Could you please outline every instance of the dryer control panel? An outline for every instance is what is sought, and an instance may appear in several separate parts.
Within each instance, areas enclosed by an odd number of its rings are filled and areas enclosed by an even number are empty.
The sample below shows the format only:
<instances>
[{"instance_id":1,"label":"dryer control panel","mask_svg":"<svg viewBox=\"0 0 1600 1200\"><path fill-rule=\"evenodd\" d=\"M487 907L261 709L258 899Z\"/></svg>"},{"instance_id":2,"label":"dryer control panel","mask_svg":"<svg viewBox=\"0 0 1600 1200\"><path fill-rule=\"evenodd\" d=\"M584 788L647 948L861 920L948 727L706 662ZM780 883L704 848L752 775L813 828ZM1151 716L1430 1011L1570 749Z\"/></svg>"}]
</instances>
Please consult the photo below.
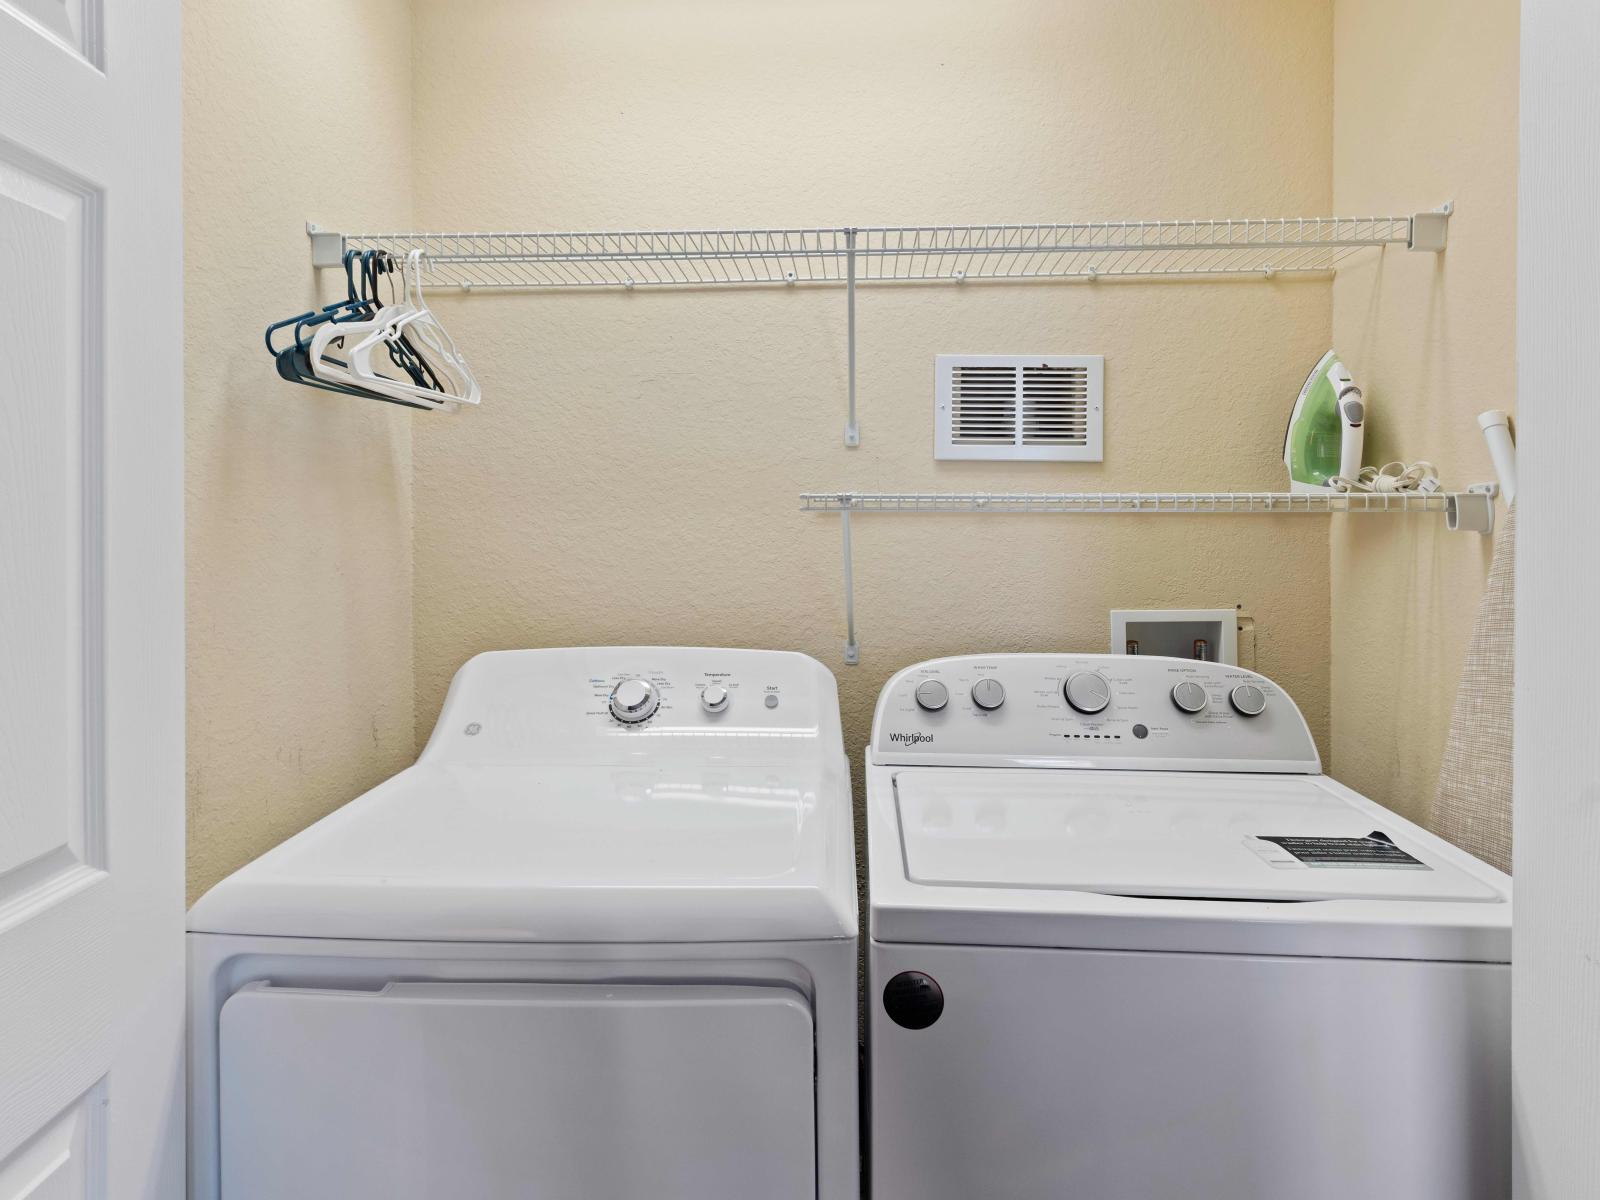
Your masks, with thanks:
<instances>
[{"instance_id":1,"label":"dryer control panel","mask_svg":"<svg viewBox=\"0 0 1600 1200\"><path fill-rule=\"evenodd\" d=\"M1014 654L936 659L903 670L886 684L877 706L870 749L871 762L883 764L1024 766L1105 769L1319 773L1320 759L1304 718L1288 694L1263 675L1227 664L1155 656Z\"/></svg>"},{"instance_id":2,"label":"dryer control panel","mask_svg":"<svg viewBox=\"0 0 1600 1200\"><path fill-rule=\"evenodd\" d=\"M620 757L649 757L652 762L763 759L814 760L841 743L836 687L830 672L812 658L791 652L688 647L602 647L497 651L478 655L458 670L423 758L467 762L532 759L541 762L611 762Z\"/></svg>"}]
</instances>

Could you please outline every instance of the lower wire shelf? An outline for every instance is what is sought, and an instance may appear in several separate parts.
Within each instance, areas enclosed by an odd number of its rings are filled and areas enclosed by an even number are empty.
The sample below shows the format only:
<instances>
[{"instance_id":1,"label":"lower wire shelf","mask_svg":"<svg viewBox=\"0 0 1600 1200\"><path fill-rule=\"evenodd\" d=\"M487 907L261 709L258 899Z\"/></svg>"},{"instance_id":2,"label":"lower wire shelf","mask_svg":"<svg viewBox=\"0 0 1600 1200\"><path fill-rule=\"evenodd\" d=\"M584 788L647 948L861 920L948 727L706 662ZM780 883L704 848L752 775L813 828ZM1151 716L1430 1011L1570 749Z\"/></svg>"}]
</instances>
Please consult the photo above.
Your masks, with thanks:
<instances>
[{"instance_id":1,"label":"lower wire shelf","mask_svg":"<svg viewBox=\"0 0 1600 1200\"><path fill-rule=\"evenodd\" d=\"M803 512L1114 513L1264 514L1268 515L1394 512L1433 512L1446 514L1450 528L1485 533L1492 531L1495 485L1476 485L1464 492L1136 492L1068 493L872 493L846 492L801 494Z\"/></svg>"},{"instance_id":2,"label":"lower wire shelf","mask_svg":"<svg viewBox=\"0 0 1600 1200\"><path fill-rule=\"evenodd\" d=\"M847 636L843 660L848 666L860 663L854 611L851 518L854 514L888 513L1206 515L1291 515L1405 513L1442 513L1449 530L1489 534L1494 530L1497 484L1483 483L1458 492L1114 492L1092 493L909 493L812 492L801 494L801 511L839 514L841 519Z\"/></svg>"}]
</instances>

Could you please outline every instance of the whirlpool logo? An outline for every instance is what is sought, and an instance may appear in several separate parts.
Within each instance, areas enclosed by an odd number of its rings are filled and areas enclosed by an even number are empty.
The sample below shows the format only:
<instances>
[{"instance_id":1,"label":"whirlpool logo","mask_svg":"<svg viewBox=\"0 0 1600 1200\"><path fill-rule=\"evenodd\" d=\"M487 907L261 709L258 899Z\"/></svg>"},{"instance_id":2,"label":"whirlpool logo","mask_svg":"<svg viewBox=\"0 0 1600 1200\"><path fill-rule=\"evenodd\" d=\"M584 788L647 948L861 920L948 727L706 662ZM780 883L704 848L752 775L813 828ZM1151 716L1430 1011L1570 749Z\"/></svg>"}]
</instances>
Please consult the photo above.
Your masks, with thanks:
<instances>
[{"instance_id":1,"label":"whirlpool logo","mask_svg":"<svg viewBox=\"0 0 1600 1200\"><path fill-rule=\"evenodd\" d=\"M909 733L891 732L889 736L891 742L906 746L912 746L922 743L931 743L934 739L933 735L925 732L913 732Z\"/></svg>"}]
</instances>

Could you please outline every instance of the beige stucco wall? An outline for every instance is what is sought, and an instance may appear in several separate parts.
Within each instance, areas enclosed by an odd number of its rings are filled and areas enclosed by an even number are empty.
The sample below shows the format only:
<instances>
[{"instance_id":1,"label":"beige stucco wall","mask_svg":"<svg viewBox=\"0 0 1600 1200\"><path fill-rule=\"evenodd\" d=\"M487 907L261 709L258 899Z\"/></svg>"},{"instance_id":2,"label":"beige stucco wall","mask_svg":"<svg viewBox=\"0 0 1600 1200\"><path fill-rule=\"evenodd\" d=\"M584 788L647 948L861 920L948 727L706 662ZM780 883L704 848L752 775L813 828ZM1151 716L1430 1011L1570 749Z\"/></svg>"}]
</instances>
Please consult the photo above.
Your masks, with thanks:
<instances>
[{"instance_id":1,"label":"beige stucco wall","mask_svg":"<svg viewBox=\"0 0 1600 1200\"><path fill-rule=\"evenodd\" d=\"M1488 477L1472 414L1510 398L1516 11L1510 0L1477 6L1469 23L1441 0L1138 0L878 0L824 3L614 0L369 0L331 5L213 0L186 5L191 894L411 760L462 660L487 647L642 641L779 646L813 653L839 676L852 757L858 759L880 683L904 663L946 652L1105 647L1110 607L1239 605L1256 620L1255 664L1296 693L1337 772L1414 816L1425 809L1488 547L1430 520L1333 521L1295 519L1026 517L861 518L855 531L861 666L843 667L838 521L795 511L801 490L1278 488L1283 413L1330 334L1374 399L1373 455L1434 458L1452 483ZM860 306L862 447L844 449L844 298L839 290L436 296L484 382L482 411L421 417L280 384L255 339L266 321L314 298L301 221L340 227L575 228L930 222L1394 211L1450 198L1459 204L1444 258L1371 256L1326 279L863 289ZM935 464L931 457L932 356L939 351L1104 353L1108 358L1105 464ZM333 116L357 112L362 134L327 136ZM284 54L284 30L317 28Z\"/></svg>"},{"instance_id":2,"label":"beige stucco wall","mask_svg":"<svg viewBox=\"0 0 1600 1200\"><path fill-rule=\"evenodd\" d=\"M1386 211L1397 203L1455 203L1447 251L1426 271L1401 249L1385 258L1365 257L1340 270L1333 288L1333 341L1374 405L1367 461L1433 460L1448 485L1494 479L1475 416L1487 408L1514 408L1516 163L1519 5L1513 0L1487 0L1467 6L1445 0L1338 0L1334 7L1334 208L1343 213ZM1492 546L1488 538L1448 532L1441 521L1354 519L1334 522L1332 538L1332 767L1346 782L1413 818L1425 818L1433 796L1456 687Z\"/></svg>"},{"instance_id":3,"label":"beige stucco wall","mask_svg":"<svg viewBox=\"0 0 1600 1200\"><path fill-rule=\"evenodd\" d=\"M184 12L187 422L188 804L191 899L231 870L409 762L412 756L411 423L386 405L357 403L277 381L259 338L266 323L315 301L303 222L405 224L411 219L410 6L402 0L280 0L273 5L227 0L190 0Z\"/></svg>"},{"instance_id":4,"label":"beige stucco wall","mask_svg":"<svg viewBox=\"0 0 1600 1200\"><path fill-rule=\"evenodd\" d=\"M428 735L452 672L473 652L496 647L647 641L786 647L815 655L839 677L850 756L858 761L877 691L891 672L924 656L990 650L1105 649L1110 607L1240 605L1258 621L1257 664L1299 696L1319 737L1327 731L1328 530L1321 520L1091 517L877 517L856 522L856 578L862 665L844 667L838 520L796 512L802 490L1280 488L1283 416L1308 366L1326 348L1331 320L1327 280L863 289L859 312L862 446L844 449L844 295L838 290L439 296L436 304L484 382L482 411L415 421L417 737ZM603 228L1186 217L1322 213L1331 207L1331 9L1325 1L882 0L868 3L420 0L416 7L416 221L430 228ZM938 351L1102 353L1108 357L1105 464L936 464L932 461L932 360Z\"/></svg>"}]
</instances>

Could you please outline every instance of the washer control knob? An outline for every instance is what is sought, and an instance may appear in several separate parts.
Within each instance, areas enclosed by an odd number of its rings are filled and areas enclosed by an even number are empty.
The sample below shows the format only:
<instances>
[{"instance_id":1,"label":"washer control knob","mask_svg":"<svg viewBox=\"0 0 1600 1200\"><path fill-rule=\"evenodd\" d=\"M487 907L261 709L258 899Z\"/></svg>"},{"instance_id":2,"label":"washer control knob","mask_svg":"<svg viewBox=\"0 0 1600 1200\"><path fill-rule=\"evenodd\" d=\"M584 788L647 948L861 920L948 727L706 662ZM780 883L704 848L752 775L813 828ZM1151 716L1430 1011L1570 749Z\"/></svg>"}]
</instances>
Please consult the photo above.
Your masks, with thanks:
<instances>
[{"instance_id":1,"label":"washer control knob","mask_svg":"<svg viewBox=\"0 0 1600 1200\"><path fill-rule=\"evenodd\" d=\"M1065 682L1063 689L1064 697L1072 708L1081 713L1093 715L1103 711L1108 707L1110 698L1110 686L1105 677L1097 672L1082 671L1071 674Z\"/></svg>"},{"instance_id":2,"label":"washer control knob","mask_svg":"<svg viewBox=\"0 0 1600 1200\"><path fill-rule=\"evenodd\" d=\"M971 696L973 703L979 708L986 711L992 711L1001 707L1005 699L1005 690L999 680L991 677L978 679L971 687Z\"/></svg>"},{"instance_id":3,"label":"washer control knob","mask_svg":"<svg viewBox=\"0 0 1600 1200\"><path fill-rule=\"evenodd\" d=\"M718 713L725 711L729 707L730 697L729 689L724 685L716 683L709 683L703 689L701 695L702 706L707 712Z\"/></svg>"},{"instance_id":4,"label":"washer control knob","mask_svg":"<svg viewBox=\"0 0 1600 1200\"><path fill-rule=\"evenodd\" d=\"M1173 702L1178 709L1188 714L1197 714L1207 707L1208 698L1205 688L1192 681L1183 681L1174 686L1171 693Z\"/></svg>"},{"instance_id":5,"label":"washer control knob","mask_svg":"<svg viewBox=\"0 0 1600 1200\"><path fill-rule=\"evenodd\" d=\"M632 678L618 683L612 690L609 700L610 711L617 720L630 724L644 721L656 713L660 703L660 694L653 684L644 679Z\"/></svg>"},{"instance_id":6,"label":"washer control knob","mask_svg":"<svg viewBox=\"0 0 1600 1200\"><path fill-rule=\"evenodd\" d=\"M1252 684L1242 684L1233 688L1230 694L1230 703L1239 714L1246 717L1255 717L1260 715L1266 707L1266 696L1261 688Z\"/></svg>"},{"instance_id":7,"label":"washer control knob","mask_svg":"<svg viewBox=\"0 0 1600 1200\"><path fill-rule=\"evenodd\" d=\"M948 702L949 696L947 686L937 679L925 679L915 688L915 698L918 705L924 710L932 712L944 709Z\"/></svg>"}]
</instances>

